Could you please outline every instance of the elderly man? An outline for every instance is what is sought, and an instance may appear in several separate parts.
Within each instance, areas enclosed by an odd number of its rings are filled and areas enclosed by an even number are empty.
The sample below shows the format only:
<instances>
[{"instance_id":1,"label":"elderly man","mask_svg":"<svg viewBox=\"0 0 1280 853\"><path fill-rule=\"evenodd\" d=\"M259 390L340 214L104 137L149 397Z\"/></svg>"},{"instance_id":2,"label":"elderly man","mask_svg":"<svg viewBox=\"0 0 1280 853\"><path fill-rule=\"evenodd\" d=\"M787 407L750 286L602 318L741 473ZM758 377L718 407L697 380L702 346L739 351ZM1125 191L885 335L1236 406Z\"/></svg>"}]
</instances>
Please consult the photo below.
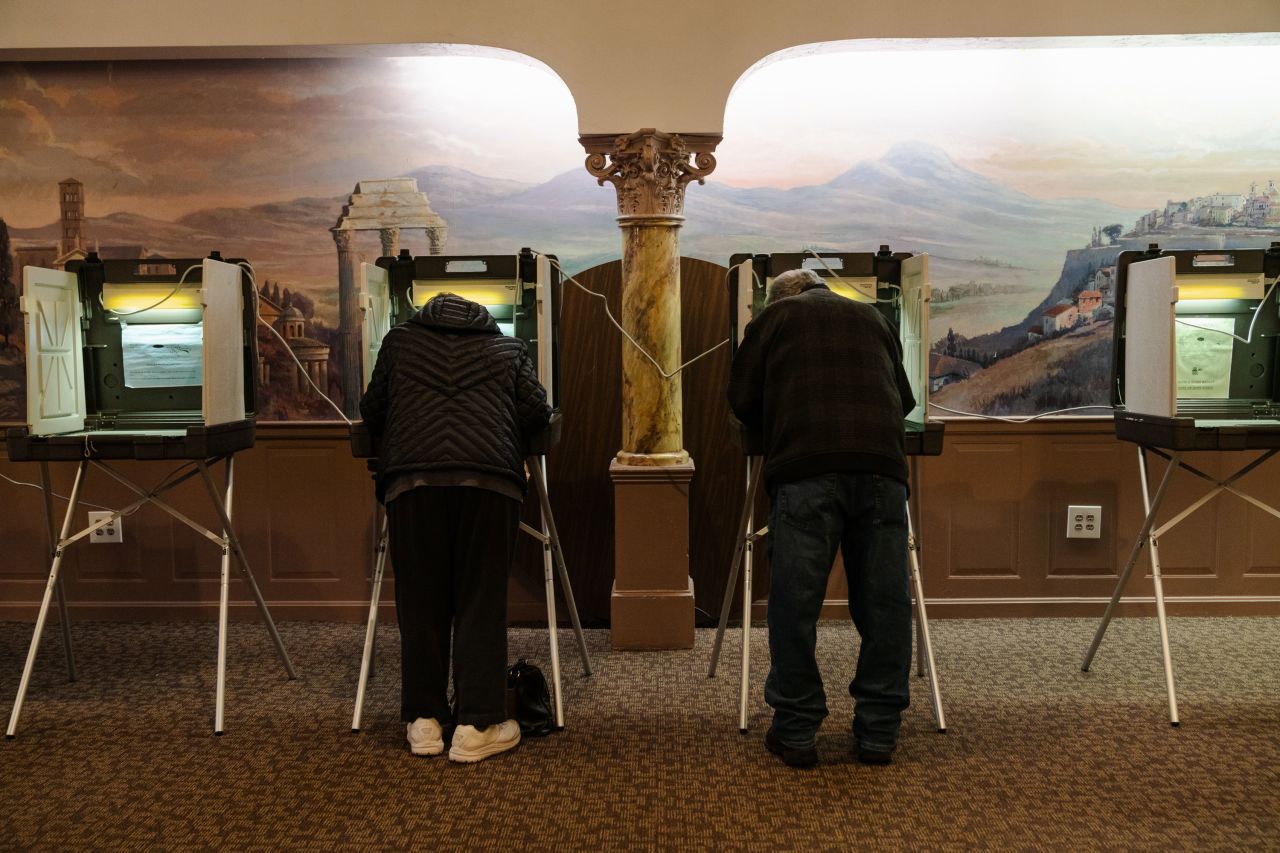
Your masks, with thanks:
<instances>
[{"instance_id":1,"label":"elderly man","mask_svg":"<svg viewBox=\"0 0 1280 853\"><path fill-rule=\"evenodd\" d=\"M901 713L909 704L908 684L912 645L905 510L908 473L904 452L904 416L915 407L896 334L877 309L834 294L812 270L792 270L775 277L764 309L748 326L733 362L728 397L733 414L748 428L762 435L765 450L764 481L772 502L769 526L771 585L767 616L772 665L765 687L766 700L775 712L765 745L791 767L811 767L817 763L816 734L827 713L826 698L815 654L816 626L837 548L842 551L848 581L850 614L863 642L849 690L855 701L854 735L857 758L867 764L888 764L897 742Z\"/></svg>"},{"instance_id":2,"label":"elderly man","mask_svg":"<svg viewBox=\"0 0 1280 853\"><path fill-rule=\"evenodd\" d=\"M485 307L452 294L441 294L427 302L419 313L386 334L361 409L363 419L380 446L376 493L386 506L402 651L402 716L413 755L438 755L444 751L443 730L457 714L448 758L472 763L514 747L520 740L520 726L506 715L506 584L526 486L524 463L528 439L547 425L551 413L523 341L502 334ZM450 710L447 691L452 637L455 710Z\"/></svg>"}]
</instances>

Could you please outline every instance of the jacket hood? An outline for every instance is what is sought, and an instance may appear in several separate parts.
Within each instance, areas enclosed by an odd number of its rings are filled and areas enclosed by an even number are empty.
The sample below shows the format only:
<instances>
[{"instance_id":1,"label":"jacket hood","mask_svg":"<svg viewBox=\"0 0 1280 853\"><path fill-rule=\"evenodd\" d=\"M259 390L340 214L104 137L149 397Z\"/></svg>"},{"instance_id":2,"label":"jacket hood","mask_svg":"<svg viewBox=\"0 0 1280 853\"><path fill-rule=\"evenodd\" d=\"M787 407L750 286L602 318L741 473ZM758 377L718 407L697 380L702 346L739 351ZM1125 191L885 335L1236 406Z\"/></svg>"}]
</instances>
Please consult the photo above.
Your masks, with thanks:
<instances>
[{"instance_id":1,"label":"jacket hood","mask_svg":"<svg viewBox=\"0 0 1280 853\"><path fill-rule=\"evenodd\" d=\"M497 323L484 306L453 294L441 294L429 300L410 321L430 328L454 332L500 333Z\"/></svg>"}]
</instances>

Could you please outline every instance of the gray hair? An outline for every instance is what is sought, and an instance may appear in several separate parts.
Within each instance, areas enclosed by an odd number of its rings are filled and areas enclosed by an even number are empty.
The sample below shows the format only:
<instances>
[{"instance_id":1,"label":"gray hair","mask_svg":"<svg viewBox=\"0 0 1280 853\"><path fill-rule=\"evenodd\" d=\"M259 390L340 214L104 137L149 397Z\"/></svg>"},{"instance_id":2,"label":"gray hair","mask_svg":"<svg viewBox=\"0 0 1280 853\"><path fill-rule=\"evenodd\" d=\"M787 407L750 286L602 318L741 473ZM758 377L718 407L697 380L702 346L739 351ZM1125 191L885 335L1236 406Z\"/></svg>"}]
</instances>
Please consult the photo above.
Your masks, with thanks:
<instances>
[{"instance_id":1,"label":"gray hair","mask_svg":"<svg viewBox=\"0 0 1280 853\"><path fill-rule=\"evenodd\" d=\"M766 306L771 305L783 299L794 296L812 287L823 283L821 278L814 270L801 268L785 271L773 279L769 286L766 299Z\"/></svg>"}]
</instances>

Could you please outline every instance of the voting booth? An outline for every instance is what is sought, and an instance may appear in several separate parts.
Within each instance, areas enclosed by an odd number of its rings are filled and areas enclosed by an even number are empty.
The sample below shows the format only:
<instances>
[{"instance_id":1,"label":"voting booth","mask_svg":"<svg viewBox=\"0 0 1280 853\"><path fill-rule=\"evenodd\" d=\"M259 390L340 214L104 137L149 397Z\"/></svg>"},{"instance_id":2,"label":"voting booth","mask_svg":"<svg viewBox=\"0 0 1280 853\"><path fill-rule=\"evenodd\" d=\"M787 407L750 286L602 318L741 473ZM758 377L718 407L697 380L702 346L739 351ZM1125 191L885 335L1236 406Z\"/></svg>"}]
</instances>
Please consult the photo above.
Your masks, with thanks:
<instances>
[{"instance_id":1,"label":"voting booth","mask_svg":"<svg viewBox=\"0 0 1280 853\"><path fill-rule=\"evenodd\" d=\"M897 332L902 349L903 363L917 406L904 418L904 448L910 464L911 492L907 508L910 564L917 618L917 673L929 677L937 730L945 732L946 727L924 601L912 504L918 497L915 457L942 453L944 424L928 419L929 363L928 325L930 294L928 255L897 252L882 244L877 252L815 252L760 254L736 254L731 257L728 296L730 304L730 339L735 350L749 322L765 308L768 289L773 279L787 270L812 269L835 294L875 307ZM743 625L739 728L746 732L749 661L749 634L754 543L769 532L767 527L755 528L754 505L762 469L762 451L755 436L743 436L744 450L748 456L747 488L735 550L724 597L708 675L715 676L739 568L743 574L742 603Z\"/></svg>"},{"instance_id":2,"label":"voting booth","mask_svg":"<svg viewBox=\"0 0 1280 853\"><path fill-rule=\"evenodd\" d=\"M257 357L252 283L243 267L216 259L100 261L92 252L85 260L71 262L65 270L25 267L20 307L26 319L28 426L8 430L8 449L12 460L77 461L88 452L99 458L192 458L233 452L253 446Z\"/></svg>"},{"instance_id":3,"label":"voting booth","mask_svg":"<svg viewBox=\"0 0 1280 853\"><path fill-rule=\"evenodd\" d=\"M1178 726L1179 719L1159 556L1159 538L1214 497L1227 491L1280 519L1279 510L1243 492L1237 481L1280 451L1280 402L1276 399L1280 357L1280 318L1276 289L1280 274L1280 243L1272 243L1270 249L1214 249L1163 251L1154 243L1145 251L1125 251L1118 258L1112 376L1112 398L1117 438L1137 444L1145 516L1114 592L1081 666L1088 671L1144 546L1150 559L1171 725ZM1155 522L1175 472L1181 469L1211 485L1205 494L1161 525ZM1186 452L1203 451L1262 451L1225 478L1209 475L1188 462ZM1148 475L1148 457L1153 454L1168 461L1157 486Z\"/></svg>"},{"instance_id":4,"label":"voting booth","mask_svg":"<svg viewBox=\"0 0 1280 853\"><path fill-rule=\"evenodd\" d=\"M232 527L233 455L254 445L255 378L257 373L255 293L243 261L224 262L216 253L205 259L102 260L92 253L63 270L25 267L21 303L27 342L27 425L9 430L6 437L10 460L40 462L52 561L48 581L7 732L13 738L51 600L57 597L69 676L76 679L69 624L59 573L65 548L149 502L222 548L215 732L223 733L228 597L232 556L246 579L290 679L296 676ZM71 530L89 468L105 474L139 497L131 504L77 532ZM181 483L198 476L203 479L223 530L217 534L170 506L160 497ZM142 487L106 461L127 460L185 460L156 487ZM60 534L55 534L49 463L76 463L76 474ZM225 482L219 488L209 469L225 461Z\"/></svg>"},{"instance_id":5,"label":"voting booth","mask_svg":"<svg viewBox=\"0 0 1280 853\"><path fill-rule=\"evenodd\" d=\"M414 316L433 296L448 292L485 306L503 334L524 340L553 410L551 425L530 444L527 468L539 503L541 530L522 522L520 528L542 544L554 696L557 728L564 728L564 718L554 585L558 575L577 641L585 675L591 675L590 661L547 492L545 456L559 439L558 338L562 275L555 255L542 255L525 248L512 255L413 256L408 250L360 267L360 305L363 315L363 382L369 383L383 340L390 329ZM351 731L359 732L365 693L373 665L374 639L387 551L386 517L382 513L375 555L370 607ZM354 456L368 459L372 471L378 448L361 422L352 425L351 441Z\"/></svg>"},{"instance_id":6,"label":"voting booth","mask_svg":"<svg viewBox=\"0 0 1280 853\"><path fill-rule=\"evenodd\" d=\"M391 327L407 320L438 293L449 292L485 306L503 333L524 340L554 409L558 403L558 333L561 295L561 276L555 255L539 255L526 248L514 255L412 256L406 249L395 257L380 257L374 265L361 265L361 302L364 313L365 381L370 379L382 339Z\"/></svg>"},{"instance_id":7,"label":"voting booth","mask_svg":"<svg viewBox=\"0 0 1280 853\"><path fill-rule=\"evenodd\" d=\"M944 425L928 418L929 366L929 281L928 254L897 253L882 245L877 252L843 253L776 253L769 255L736 254L730 260L731 339L734 347L740 342L747 323L764 308L769 283L785 271L805 268L814 271L833 292L855 301L870 304L880 312L898 333L903 353L903 364L917 405L905 418L906 449L908 456L941 454Z\"/></svg>"},{"instance_id":8,"label":"voting booth","mask_svg":"<svg viewBox=\"0 0 1280 853\"><path fill-rule=\"evenodd\" d=\"M1161 251L1156 245L1145 251L1122 252L1118 259L1112 393L1118 437L1139 443L1183 450L1224 450L1280 447L1280 406L1276 377L1280 370L1280 313L1272 284L1280 273L1280 243L1270 249Z\"/></svg>"}]
</instances>

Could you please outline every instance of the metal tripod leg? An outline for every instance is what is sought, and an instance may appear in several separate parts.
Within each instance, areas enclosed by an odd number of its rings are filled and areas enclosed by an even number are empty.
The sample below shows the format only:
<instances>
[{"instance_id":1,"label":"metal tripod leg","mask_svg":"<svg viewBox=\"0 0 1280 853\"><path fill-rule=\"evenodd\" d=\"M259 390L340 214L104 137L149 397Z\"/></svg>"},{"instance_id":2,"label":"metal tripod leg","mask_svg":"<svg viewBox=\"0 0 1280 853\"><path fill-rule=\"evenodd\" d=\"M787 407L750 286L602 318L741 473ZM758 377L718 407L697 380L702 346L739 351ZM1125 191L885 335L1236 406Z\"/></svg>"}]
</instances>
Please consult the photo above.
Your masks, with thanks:
<instances>
[{"instance_id":1,"label":"metal tripod leg","mask_svg":"<svg viewBox=\"0 0 1280 853\"><path fill-rule=\"evenodd\" d=\"M715 678L723 640L734 595L739 569L743 559L747 542L754 536L755 531L751 529L755 494L758 486L760 469L763 461L763 457L753 457L748 460L748 472L746 493L739 523L736 529L740 534L737 538L728 576L708 672L708 678Z\"/></svg>"},{"instance_id":2,"label":"metal tripod leg","mask_svg":"<svg viewBox=\"0 0 1280 853\"><path fill-rule=\"evenodd\" d=\"M591 676L591 666L584 633L582 629L546 486L545 457L540 457L527 466L534 484L534 491L538 499L541 524L540 531L521 522L521 528L540 541L543 551L544 587L547 605L549 641L557 729L564 729L563 695L562 678L559 653L558 622L556 615L555 578L558 573L583 663L584 675Z\"/></svg>"},{"instance_id":3,"label":"metal tripod leg","mask_svg":"<svg viewBox=\"0 0 1280 853\"><path fill-rule=\"evenodd\" d=\"M915 534L910 507L908 500L907 512L909 565L915 601L918 629L921 640L920 646L926 659L934 714L939 733L946 733L946 725L935 661L929 630L918 553L918 545Z\"/></svg>"},{"instance_id":4,"label":"metal tripod leg","mask_svg":"<svg viewBox=\"0 0 1280 853\"><path fill-rule=\"evenodd\" d=\"M371 674L380 596L387 556L388 538L388 524L385 513L382 518L377 546L369 612L360 673L351 728L352 733L359 733L362 713L368 679Z\"/></svg>"},{"instance_id":5,"label":"metal tripod leg","mask_svg":"<svg viewBox=\"0 0 1280 853\"><path fill-rule=\"evenodd\" d=\"M592 676L592 670L585 635L581 623L556 524L549 500L546 473L546 458L540 456L537 465L530 467L540 504L540 513L544 523L543 535L549 537L562 591L566 601L582 660L584 676Z\"/></svg>"},{"instance_id":6,"label":"metal tripod leg","mask_svg":"<svg viewBox=\"0 0 1280 853\"><path fill-rule=\"evenodd\" d=\"M924 620L916 618L916 671L917 677L924 677L928 671L925 658L925 649L926 639L924 629ZM909 457L910 493L906 507L909 523L912 518L913 504L916 504L919 493L916 461L915 457ZM914 531L909 530L909 548L917 554L922 548L919 538L912 535Z\"/></svg>"},{"instance_id":7,"label":"metal tripod leg","mask_svg":"<svg viewBox=\"0 0 1280 853\"><path fill-rule=\"evenodd\" d=\"M552 548L546 507L543 503L543 485L540 476L540 464L536 462L530 466L540 506L542 555L543 561L544 589L546 601L549 643L552 670L556 725L557 729L563 729L564 725L563 703L558 638L558 625L556 615L556 610Z\"/></svg>"},{"instance_id":8,"label":"metal tripod leg","mask_svg":"<svg viewBox=\"0 0 1280 853\"><path fill-rule=\"evenodd\" d=\"M924 677L927 672L927 666L925 660L924 650L925 640L924 636L923 623L917 617L916 622L916 673L917 677Z\"/></svg>"},{"instance_id":9,"label":"metal tripod leg","mask_svg":"<svg viewBox=\"0 0 1280 853\"><path fill-rule=\"evenodd\" d=\"M230 455L226 459L226 508L218 498L217 491L207 467L203 461L197 464L214 500L214 505L224 529L224 537L228 540L233 554L239 563L243 577L246 581L289 679L295 680L297 675L276 626L249 566L242 546L232 524L231 513L233 486L233 459Z\"/></svg>"},{"instance_id":10,"label":"metal tripod leg","mask_svg":"<svg viewBox=\"0 0 1280 853\"><path fill-rule=\"evenodd\" d=\"M1170 722L1173 727L1179 726L1179 719L1166 613L1157 535L1150 535L1149 558L1152 570L1154 592L1161 645L1163 666L1169 705ZM1144 498L1144 505L1149 505L1146 470L1142 474Z\"/></svg>"},{"instance_id":11,"label":"metal tripod leg","mask_svg":"<svg viewBox=\"0 0 1280 853\"><path fill-rule=\"evenodd\" d=\"M56 601L58 610L66 664L69 681L74 682L78 678L75 663L69 616L62 580L59 575L55 589ZM42 461L40 465L41 473L41 482L44 500L47 540L50 559L52 559L57 548L57 544L54 515L52 485L47 462Z\"/></svg>"},{"instance_id":12,"label":"metal tripod leg","mask_svg":"<svg viewBox=\"0 0 1280 853\"><path fill-rule=\"evenodd\" d=\"M52 599L59 582L59 573L64 553L63 541L68 538L88 463L82 460L78 467L63 523L54 551L48 579L35 626L32 641L26 660L5 736L10 740L15 737L18 720L38 651L42 633Z\"/></svg>"},{"instance_id":13,"label":"metal tripod leg","mask_svg":"<svg viewBox=\"0 0 1280 853\"><path fill-rule=\"evenodd\" d=\"M748 533L743 550L742 621L741 661L739 711L739 731L744 734L748 731L748 701L750 674L750 660L751 602L753 578L753 559L754 541L751 535L754 531L754 494L748 502L749 510L745 529Z\"/></svg>"},{"instance_id":14,"label":"metal tripod leg","mask_svg":"<svg viewBox=\"0 0 1280 853\"><path fill-rule=\"evenodd\" d=\"M231 559L233 553L238 561L290 679L297 677L263 598L250 569L233 527L232 521L234 486L233 456L226 456L225 495L221 501L206 462L197 463L223 527L223 553L221 563L217 668L215 711L215 735L222 735L224 731L226 644L228 628L229 594Z\"/></svg>"},{"instance_id":15,"label":"metal tripod leg","mask_svg":"<svg viewBox=\"0 0 1280 853\"><path fill-rule=\"evenodd\" d=\"M1153 498L1149 496L1148 475L1145 447L1139 446L1138 457L1143 498L1146 515L1136 538L1125 566L1121 573L1114 591L1081 665L1081 670L1087 672L1111 621L1124 589L1130 578L1143 546L1147 544L1156 516L1164 500L1174 472L1178 468L1182 452L1174 452Z\"/></svg>"},{"instance_id":16,"label":"metal tripod leg","mask_svg":"<svg viewBox=\"0 0 1280 853\"><path fill-rule=\"evenodd\" d=\"M220 565L219 606L218 623L216 676L215 719L214 732L217 737L224 733L224 714L225 684L229 599L229 589L231 566L230 542L223 544ZM230 503L230 492L228 488L227 499Z\"/></svg>"},{"instance_id":17,"label":"metal tripod leg","mask_svg":"<svg viewBox=\"0 0 1280 853\"><path fill-rule=\"evenodd\" d=\"M371 578L370 597L372 601L378 601L380 607L381 589L381 577L376 571L380 550L385 551L389 546L389 533L386 528L389 522L385 514L385 507L375 502L375 525L381 532L379 539L374 545L373 562L375 569L375 576ZM377 676L377 657L376 652L377 636L375 631L369 649L369 664L367 678L370 679ZM375 609L374 616L375 630L377 617Z\"/></svg>"}]
</instances>

